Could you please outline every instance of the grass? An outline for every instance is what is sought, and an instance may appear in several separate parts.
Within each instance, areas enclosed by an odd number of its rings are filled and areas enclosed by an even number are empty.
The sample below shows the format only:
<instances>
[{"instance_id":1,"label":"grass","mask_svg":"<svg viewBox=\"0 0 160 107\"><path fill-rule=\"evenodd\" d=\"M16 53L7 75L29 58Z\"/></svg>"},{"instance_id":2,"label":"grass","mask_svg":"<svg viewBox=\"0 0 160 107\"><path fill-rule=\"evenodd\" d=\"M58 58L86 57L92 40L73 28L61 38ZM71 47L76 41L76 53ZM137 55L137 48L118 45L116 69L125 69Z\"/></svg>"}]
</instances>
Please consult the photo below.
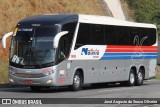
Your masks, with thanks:
<instances>
[{"instance_id":1,"label":"grass","mask_svg":"<svg viewBox=\"0 0 160 107\"><path fill-rule=\"evenodd\" d=\"M159 80L160 80L160 73L156 75L156 79Z\"/></svg>"},{"instance_id":2,"label":"grass","mask_svg":"<svg viewBox=\"0 0 160 107\"><path fill-rule=\"evenodd\" d=\"M0 60L0 84L4 84L9 82L8 79L8 74L9 72L8 73L9 69L8 71L9 66L8 68L9 65L8 60L7 60L3 58Z\"/></svg>"},{"instance_id":3,"label":"grass","mask_svg":"<svg viewBox=\"0 0 160 107\"><path fill-rule=\"evenodd\" d=\"M157 64L156 71L156 79L159 80L160 80L160 66L158 65Z\"/></svg>"}]
</instances>

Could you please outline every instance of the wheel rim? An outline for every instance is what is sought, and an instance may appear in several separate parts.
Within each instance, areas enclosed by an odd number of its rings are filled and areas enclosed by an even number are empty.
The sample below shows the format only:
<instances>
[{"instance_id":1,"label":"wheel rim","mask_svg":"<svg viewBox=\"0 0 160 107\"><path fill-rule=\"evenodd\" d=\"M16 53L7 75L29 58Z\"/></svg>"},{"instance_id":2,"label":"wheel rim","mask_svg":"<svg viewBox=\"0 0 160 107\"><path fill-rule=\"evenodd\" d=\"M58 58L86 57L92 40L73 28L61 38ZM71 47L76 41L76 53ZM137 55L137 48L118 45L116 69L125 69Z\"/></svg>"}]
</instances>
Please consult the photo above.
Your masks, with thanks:
<instances>
[{"instance_id":1,"label":"wheel rim","mask_svg":"<svg viewBox=\"0 0 160 107\"><path fill-rule=\"evenodd\" d=\"M132 72L130 75L130 83L133 84L135 80L134 75Z\"/></svg>"},{"instance_id":2,"label":"wheel rim","mask_svg":"<svg viewBox=\"0 0 160 107\"><path fill-rule=\"evenodd\" d=\"M143 78L143 76L141 72L138 72L138 81L141 82L142 82Z\"/></svg>"},{"instance_id":3,"label":"wheel rim","mask_svg":"<svg viewBox=\"0 0 160 107\"><path fill-rule=\"evenodd\" d=\"M74 85L75 87L79 87L80 83L80 77L77 75L75 75L74 80Z\"/></svg>"}]
</instances>

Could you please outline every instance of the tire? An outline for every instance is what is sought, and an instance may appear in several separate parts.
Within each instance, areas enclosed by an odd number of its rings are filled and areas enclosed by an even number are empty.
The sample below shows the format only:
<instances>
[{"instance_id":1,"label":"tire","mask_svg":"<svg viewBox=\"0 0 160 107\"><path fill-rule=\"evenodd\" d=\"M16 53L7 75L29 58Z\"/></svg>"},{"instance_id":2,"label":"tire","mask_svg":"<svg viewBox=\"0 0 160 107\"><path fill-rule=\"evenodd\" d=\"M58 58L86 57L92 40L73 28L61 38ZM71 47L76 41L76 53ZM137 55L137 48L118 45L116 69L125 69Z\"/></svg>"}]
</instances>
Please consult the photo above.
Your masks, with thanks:
<instances>
[{"instance_id":1,"label":"tire","mask_svg":"<svg viewBox=\"0 0 160 107\"><path fill-rule=\"evenodd\" d=\"M130 86L134 86L135 85L135 81L136 77L135 79L135 73L133 69L130 70L129 78L127 82L127 85Z\"/></svg>"},{"instance_id":2,"label":"tire","mask_svg":"<svg viewBox=\"0 0 160 107\"><path fill-rule=\"evenodd\" d=\"M38 91L40 91L42 87L38 86L30 86L30 89L35 92Z\"/></svg>"},{"instance_id":3,"label":"tire","mask_svg":"<svg viewBox=\"0 0 160 107\"><path fill-rule=\"evenodd\" d=\"M136 85L138 86L143 85L144 75L142 68L141 70L140 68L136 77Z\"/></svg>"},{"instance_id":4,"label":"tire","mask_svg":"<svg viewBox=\"0 0 160 107\"><path fill-rule=\"evenodd\" d=\"M80 72L76 71L76 73L74 75L73 79L73 83L70 87L72 91L77 91L82 89L82 76Z\"/></svg>"}]
</instances>

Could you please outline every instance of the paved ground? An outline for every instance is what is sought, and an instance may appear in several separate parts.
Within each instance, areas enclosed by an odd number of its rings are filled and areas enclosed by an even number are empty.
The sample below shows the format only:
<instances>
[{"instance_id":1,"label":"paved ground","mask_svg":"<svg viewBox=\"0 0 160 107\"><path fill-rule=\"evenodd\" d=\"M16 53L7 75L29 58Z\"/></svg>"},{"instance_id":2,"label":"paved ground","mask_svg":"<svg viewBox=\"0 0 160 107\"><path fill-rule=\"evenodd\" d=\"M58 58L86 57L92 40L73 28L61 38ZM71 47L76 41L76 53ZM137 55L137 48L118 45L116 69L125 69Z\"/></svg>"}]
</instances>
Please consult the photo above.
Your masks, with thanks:
<instances>
[{"instance_id":1,"label":"paved ground","mask_svg":"<svg viewBox=\"0 0 160 107\"><path fill-rule=\"evenodd\" d=\"M86 85L83 90L75 92L70 91L69 89L65 87L57 88L45 89L40 92L32 92L29 87L10 88L0 88L0 98L160 98L160 81L154 80L150 81L145 81L144 85L142 86L128 87L120 86L119 84L113 85L106 85L97 87L93 87L89 85ZM114 107L160 107L160 105L155 104L151 106L144 104L138 104L127 105L129 104L122 105L116 104L112 105L106 104L108 105L96 105L98 104L91 105L89 104L84 106L89 107L93 107L91 106L98 107L107 107L105 106ZM64 105L66 106L71 107L69 106L75 107L79 107L82 105L75 105L71 104L71 105ZM56 106L60 107L65 106L63 105L57 104L59 105L54 105L54 107ZM53 105L46 105L46 107L53 107ZM36 105L30 105L30 107L34 107ZM45 105L40 105L37 107L42 107ZM13 107L18 105L12 105L12 106ZM23 106L21 105L19 105L19 107ZM4 104L3 107L5 107ZM8 106L9 105L5 106L8 107ZM25 105L24 107L26 107ZM0 106L1 107L1 104Z\"/></svg>"}]
</instances>

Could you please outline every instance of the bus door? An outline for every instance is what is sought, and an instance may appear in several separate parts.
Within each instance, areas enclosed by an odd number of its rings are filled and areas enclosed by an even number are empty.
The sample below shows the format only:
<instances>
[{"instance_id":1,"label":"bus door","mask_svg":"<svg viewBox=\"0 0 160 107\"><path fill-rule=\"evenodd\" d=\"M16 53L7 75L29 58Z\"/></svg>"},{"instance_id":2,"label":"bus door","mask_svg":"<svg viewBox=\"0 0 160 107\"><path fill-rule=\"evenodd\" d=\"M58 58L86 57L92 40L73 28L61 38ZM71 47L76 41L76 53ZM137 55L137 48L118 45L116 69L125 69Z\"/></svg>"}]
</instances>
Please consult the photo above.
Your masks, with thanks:
<instances>
[{"instance_id":1,"label":"bus door","mask_svg":"<svg viewBox=\"0 0 160 107\"><path fill-rule=\"evenodd\" d=\"M67 62L66 58L68 57L68 52L69 54L67 46L68 42L68 39L65 37L61 37L60 39L58 48L57 53L57 58L58 68L57 66L58 72L57 73L58 77L57 80L60 85L66 84L68 80L67 79L67 74L68 76L67 71Z\"/></svg>"}]
</instances>

